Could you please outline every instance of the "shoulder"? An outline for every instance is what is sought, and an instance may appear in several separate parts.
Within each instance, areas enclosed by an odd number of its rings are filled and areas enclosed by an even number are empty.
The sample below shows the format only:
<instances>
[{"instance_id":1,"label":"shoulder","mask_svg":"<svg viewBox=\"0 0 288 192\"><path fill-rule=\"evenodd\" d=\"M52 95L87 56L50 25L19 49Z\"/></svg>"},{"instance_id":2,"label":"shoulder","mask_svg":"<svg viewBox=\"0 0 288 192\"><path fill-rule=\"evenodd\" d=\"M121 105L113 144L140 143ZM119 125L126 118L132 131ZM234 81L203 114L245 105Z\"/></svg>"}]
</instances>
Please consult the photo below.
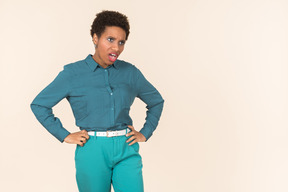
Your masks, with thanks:
<instances>
[{"instance_id":1,"label":"shoulder","mask_svg":"<svg viewBox=\"0 0 288 192\"><path fill-rule=\"evenodd\" d=\"M72 72L72 71L76 71L80 69L83 69L83 65L87 64L85 62L85 60L80 60L78 61L64 65L63 68L65 70Z\"/></svg>"},{"instance_id":2,"label":"shoulder","mask_svg":"<svg viewBox=\"0 0 288 192\"><path fill-rule=\"evenodd\" d=\"M117 60L118 68L119 66L120 71L122 71L123 75L124 75L131 78L134 83L141 77L143 77L143 75L139 68L137 67L133 64L129 62L122 60Z\"/></svg>"},{"instance_id":3,"label":"shoulder","mask_svg":"<svg viewBox=\"0 0 288 192\"><path fill-rule=\"evenodd\" d=\"M139 69L133 64L129 62L122 60L120 60L118 59L116 64L119 69L127 71L134 73L137 73Z\"/></svg>"},{"instance_id":4,"label":"shoulder","mask_svg":"<svg viewBox=\"0 0 288 192\"><path fill-rule=\"evenodd\" d=\"M65 71L65 73L72 75L74 75L80 72L80 73L83 72L87 71L87 65L85 61L85 59L81 60L79 60L71 63L65 64L63 67L63 71Z\"/></svg>"}]
</instances>

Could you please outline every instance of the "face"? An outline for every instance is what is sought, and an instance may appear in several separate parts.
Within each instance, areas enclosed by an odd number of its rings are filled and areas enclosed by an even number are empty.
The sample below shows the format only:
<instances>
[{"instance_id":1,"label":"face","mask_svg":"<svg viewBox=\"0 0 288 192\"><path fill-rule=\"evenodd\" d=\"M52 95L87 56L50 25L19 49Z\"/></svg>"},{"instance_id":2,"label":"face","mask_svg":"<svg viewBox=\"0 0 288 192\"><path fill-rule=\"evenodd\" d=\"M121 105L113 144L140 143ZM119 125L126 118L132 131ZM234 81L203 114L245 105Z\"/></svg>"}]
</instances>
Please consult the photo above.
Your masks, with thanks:
<instances>
[{"instance_id":1,"label":"face","mask_svg":"<svg viewBox=\"0 0 288 192\"><path fill-rule=\"evenodd\" d=\"M94 34L93 39L94 44L98 45L95 49L95 53L93 56L94 60L100 65L104 68L108 67L108 66L113 64L122 52L124 49L125 42L126 37L126 33L122 28L114 26L106 26L104 32L102 33L100 38L98 38L96 34Z\"/></svg>"}]
</instances>

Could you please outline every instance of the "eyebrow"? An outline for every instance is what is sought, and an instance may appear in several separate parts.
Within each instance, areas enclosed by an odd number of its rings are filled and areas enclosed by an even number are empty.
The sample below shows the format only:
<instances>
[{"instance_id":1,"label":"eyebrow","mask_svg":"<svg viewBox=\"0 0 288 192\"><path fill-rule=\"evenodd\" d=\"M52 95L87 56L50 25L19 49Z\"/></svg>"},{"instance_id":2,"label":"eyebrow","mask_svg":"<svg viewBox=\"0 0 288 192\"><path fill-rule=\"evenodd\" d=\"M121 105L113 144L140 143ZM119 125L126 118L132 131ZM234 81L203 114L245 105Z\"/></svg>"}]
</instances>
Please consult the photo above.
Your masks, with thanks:
<instances>
[{"instance_id":1,"label":"eyebrow","mask_svg":"<svg viewBox=\"0 0 288 192\"><path fill-rule=\"evenodd\" d=\"M111 38L116 39L116 38L112 36L108 36L107 38ZM119 41L125 41L123 42L127 41L124 39Z\"/></svg>"}]
</instances>

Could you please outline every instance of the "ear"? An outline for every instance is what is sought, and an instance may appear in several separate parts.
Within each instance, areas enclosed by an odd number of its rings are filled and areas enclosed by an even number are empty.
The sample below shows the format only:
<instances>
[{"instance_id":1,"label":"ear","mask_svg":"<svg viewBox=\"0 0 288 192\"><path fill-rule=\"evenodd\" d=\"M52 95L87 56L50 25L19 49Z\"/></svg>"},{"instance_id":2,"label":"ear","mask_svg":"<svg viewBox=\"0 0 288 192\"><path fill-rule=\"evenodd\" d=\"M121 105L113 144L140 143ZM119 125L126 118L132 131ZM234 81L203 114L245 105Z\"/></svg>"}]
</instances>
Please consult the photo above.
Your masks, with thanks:
<instances>
[{"instance_id":1,"label":"ear","mask_svg":"<svg viewBox=\"0 0 288 192\"><path fill-rule=\"evenodd\" d=\"M97 45L98 43L98 38L96 34L97 33L94 33L93 38L93 43Z\"/></svg>"}]
</instances>

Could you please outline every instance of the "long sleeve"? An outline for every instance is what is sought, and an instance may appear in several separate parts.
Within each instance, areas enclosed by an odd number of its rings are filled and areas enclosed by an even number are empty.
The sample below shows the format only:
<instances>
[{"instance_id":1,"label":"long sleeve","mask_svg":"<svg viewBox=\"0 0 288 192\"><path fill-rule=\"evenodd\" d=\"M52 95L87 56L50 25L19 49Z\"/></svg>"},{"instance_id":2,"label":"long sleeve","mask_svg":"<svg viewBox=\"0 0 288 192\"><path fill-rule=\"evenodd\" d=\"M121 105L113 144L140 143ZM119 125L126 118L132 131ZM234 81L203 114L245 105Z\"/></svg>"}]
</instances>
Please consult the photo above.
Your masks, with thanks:
<instances>
[{"instance_id":1,"label":"long sleeve","mask_svg":"<svg viewBox=\"0 0 288 192\"><path fill-rule=\"evenodd\" d=\"M63 127L61 122L59 118L54 116L52 108L54 106L64 98L68 96L69 90L70 88L68 79L69 75L64 65L64 69L61 71L59 73L54 80L41 91L35 98L30 105L32 111L36 117L37 119L47 130L49 132L61 142L63 142L65 138L70 132L68 131Z\"/></svg>"},{"instance_id":2,"label":"long sleeve","mask_svg":"<svg viewBox=\"0 0 288 192\"><path fill-rule=\"evenodd\" d=\"M141 99L146 105L146 109L147 107L145 122L143 127L140 131L146 138L146 143L150 137L151 137L157 126L163 109L164 101L162 97L158 91L144 76L138 68L137 70L137 79L136 83L137 91L137 97Z\"/></svg>"}]
</instances>

